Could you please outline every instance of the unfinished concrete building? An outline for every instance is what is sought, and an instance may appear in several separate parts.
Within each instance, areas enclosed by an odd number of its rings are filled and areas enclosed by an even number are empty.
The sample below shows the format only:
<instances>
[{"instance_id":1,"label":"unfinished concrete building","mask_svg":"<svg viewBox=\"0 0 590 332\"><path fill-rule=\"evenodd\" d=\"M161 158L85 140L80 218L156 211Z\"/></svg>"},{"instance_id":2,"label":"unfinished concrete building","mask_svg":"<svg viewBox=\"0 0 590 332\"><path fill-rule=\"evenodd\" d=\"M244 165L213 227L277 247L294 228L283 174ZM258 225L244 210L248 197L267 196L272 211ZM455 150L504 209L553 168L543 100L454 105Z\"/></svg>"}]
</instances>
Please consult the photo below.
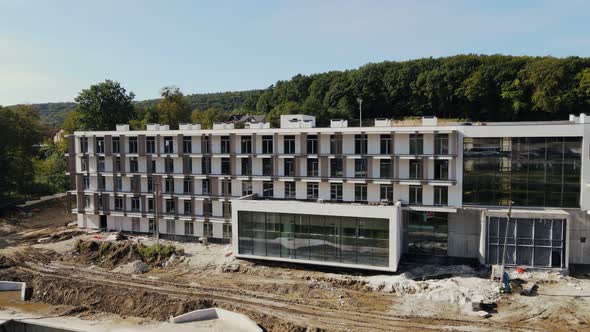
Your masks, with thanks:
<instances>
[{"instance_id":1,"label":"unfinished concrete building","mask_svg":"<svg viewBox=\"0 0 590 332\"><path fill-rule=\"evenodd\" d=\"M504 240L507 233L507 265L567 269L571 264L590 264L590 224L589 149L590 119L583 114L564 121L496 123L445 123L432 116L412 124L377 119L374 127L349 127L344 120L332 120L330 127L316 128L314 117L302 115L282 116L280 128L272 128L266 123L248 123L244 129L234 129L232 124L216 123L212 129L204 130L198 125L181 125L177 131L162 125L148 125L147 130L133 131L126 125L117 126L117 131L76 132L70 136L69 160L72 189L69 193L80 227L153 234L187 240L207 237L210 241L231 242L238 257L386 271L395 271L402 256L408 259L469 259L491 264L500 263ZM510 203L512 201L511 220L506 231Z\"/></svg>"}]
</instances>

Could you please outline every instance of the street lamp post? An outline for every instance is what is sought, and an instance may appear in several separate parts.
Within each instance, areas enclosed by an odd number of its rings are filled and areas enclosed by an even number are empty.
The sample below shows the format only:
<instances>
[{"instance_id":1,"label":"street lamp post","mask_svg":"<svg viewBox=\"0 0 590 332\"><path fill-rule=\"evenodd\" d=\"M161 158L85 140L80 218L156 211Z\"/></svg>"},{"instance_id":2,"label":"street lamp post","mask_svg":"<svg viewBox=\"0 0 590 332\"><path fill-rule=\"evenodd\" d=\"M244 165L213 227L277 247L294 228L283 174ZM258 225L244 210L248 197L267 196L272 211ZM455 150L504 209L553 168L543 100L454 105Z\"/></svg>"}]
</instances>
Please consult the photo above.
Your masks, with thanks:
<instances>
[{"instance_id":1,"label":"street lamp post","mask_svg":"<svg viewBox=\"0 0 590 332\"><path fill-rule=\"evenodd\" d=\"M362 127L362 104L363 100L359 97L358 99L357 97L357 102L359 105L359 127Z\"/></svg>"}]
</instances>

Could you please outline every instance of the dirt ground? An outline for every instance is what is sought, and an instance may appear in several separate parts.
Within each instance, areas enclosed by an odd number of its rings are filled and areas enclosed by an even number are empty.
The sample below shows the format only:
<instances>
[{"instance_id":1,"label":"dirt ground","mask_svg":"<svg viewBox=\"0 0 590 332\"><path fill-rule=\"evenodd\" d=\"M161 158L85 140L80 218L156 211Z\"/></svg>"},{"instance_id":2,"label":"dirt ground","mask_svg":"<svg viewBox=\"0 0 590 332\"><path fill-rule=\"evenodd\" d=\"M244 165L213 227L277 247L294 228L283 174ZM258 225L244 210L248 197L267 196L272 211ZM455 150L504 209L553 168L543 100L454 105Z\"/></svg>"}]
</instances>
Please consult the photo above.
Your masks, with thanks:
<instances>
[{"instance_id":1,"label":"dirt ground","mask_svg":"<svg viewBox=\"0 0 590 332\"><path fill-rule=\"evenodd\" d=\"M423 331L434 330L479 331L555 331L590 330L590 280L550 273L514 275L524 281L536 281L539 286L535 296L522 296L517 293L498 295L496 283L490 282L486 270L464 266L452 267L440 273L436 267L408 266L406 272L393 275L364 275L354 272L321 271L305 266L238 260L231 255L231 247L226 245L161 242L176 245L177 253L143 263L144 257L132 248L154 245L154 239L126 234L126 239L117 240L114 233L88 232L64 226L75 217L67 213L63 199L39 207L30 215L22 213L16 221L0 220L0 280L26 281L33 289L32 300L65 308L67 315L87 320L106 313L164 321L171 316L202 308L217 307L244 313L268 331ZM492 317L483 318L475 314L470 303L482 300L495 303L488 310ZM432 278L415 278L432 274ZM85 250L74 250L86 244ZM105 242L117 244L105 246Z\"/></svg>"}]
</instances>

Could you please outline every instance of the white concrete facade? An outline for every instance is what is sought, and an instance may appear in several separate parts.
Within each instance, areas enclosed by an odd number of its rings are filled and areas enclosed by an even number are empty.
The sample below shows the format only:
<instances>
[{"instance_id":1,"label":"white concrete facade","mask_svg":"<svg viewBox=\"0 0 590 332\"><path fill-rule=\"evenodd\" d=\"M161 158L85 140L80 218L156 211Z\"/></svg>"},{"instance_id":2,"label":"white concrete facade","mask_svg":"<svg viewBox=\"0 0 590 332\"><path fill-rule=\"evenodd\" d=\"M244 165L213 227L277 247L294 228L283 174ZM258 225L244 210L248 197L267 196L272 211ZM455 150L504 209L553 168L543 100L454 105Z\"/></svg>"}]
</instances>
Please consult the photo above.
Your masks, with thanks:
<instances>
[{"instance_id":1,"label":"white concrete facade","mask_svg":"<svg viewBox=\"0 0 590 332\"><path fill-rule=\"evenodd\" d=\"M182 130L170 130L167 126L150 125L147 130L132 131L126 126L117 126L117 131L76 132L71 136L69 157L70 175L74 186L70 194L76 197L76 209L80 227L99 228L146 233L153 231L156 207L159 211L159 233L210 238L236 243L238 223L236 211L246 209L301 212L299 204L310 204L305 213L321 211L327 215L344 215L381 216L386 210L391 223L392 239L389 270L397 266L402 251L400 211L416 207L424 211L440 209L463 209L463 143L465 138L486 137L582 137L580 203L578 211L590 210L590 148L587 143L590 133L590 119L584 116L572 117L569 121L472 124L452 123L443 125L435 118L425 119L421 126L395 126L392 121L379 120L376 127L349 128L341 121L329 128L315 128L315 118L301 115L291 115L281 119L281 128L270 128L266 125L241 129L225 126L205 131L197 125L183 125ZM480 251L486 249L474 237L483 227L464 233L458 225L448 226L456 237L469 236L469 243L448 247L454 256L483 258ZM580 253L590 250L579 238L573 250ZM272 200L238 200L242 196L255 194ZM588 264L590 260L578 253L570 262ZM155 186L159 186L162 193L157 203L154 199ZM488 206L469 205L468 209L488 210ZM581 228L568 223L568 230ZM471 222L478 225L483 219L477 218ZM479 241L485 241L485 234L481 233ZM584 219L578 216L571 221ZM330 201L339 203L322 204Z\"/></svg>"}]
</instances>

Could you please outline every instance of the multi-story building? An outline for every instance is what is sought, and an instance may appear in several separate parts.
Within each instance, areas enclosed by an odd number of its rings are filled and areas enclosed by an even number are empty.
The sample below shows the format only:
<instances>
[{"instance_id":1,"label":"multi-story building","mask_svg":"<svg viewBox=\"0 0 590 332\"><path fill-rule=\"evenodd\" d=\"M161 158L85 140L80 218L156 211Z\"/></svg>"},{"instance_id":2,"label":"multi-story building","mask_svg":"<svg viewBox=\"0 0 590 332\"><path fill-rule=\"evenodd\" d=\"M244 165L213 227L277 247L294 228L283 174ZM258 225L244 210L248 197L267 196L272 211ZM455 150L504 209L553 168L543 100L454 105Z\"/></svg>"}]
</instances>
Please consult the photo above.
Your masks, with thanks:
<instances>
[{"instance_id":1,"label":"multi-story building","mask_svg":"<svg viewBox=\"0 0 590 332\"><path fill-rule=\"evenodd\" d=\"M435 117L425 118L414 125L394 125L390 120L375 120L375 127L351 128L346 121L333 120L329 128L317 128L313 117L300 115L282 116L280 128L271 128L267 123L250 123L243 129L234 129L232 124L215 124L212 130L201 130L199 125L181 125L178 131L162 125L148 125L147 130L131 131L127 125L118 125L116 131L77 132L70 136L69 166L73 187L70 192L80 227L157 234L192 240L201 237L233 243L235 256L240 257L389 271L396 271L401 256L474 259L486 264L499 263L506 246L506 264L547 268L566 268L572 264L590 264L590 181L590 118L583 115L570 117L569 121L493 123L439 123Z\"/></svg>"}]
</instances>

